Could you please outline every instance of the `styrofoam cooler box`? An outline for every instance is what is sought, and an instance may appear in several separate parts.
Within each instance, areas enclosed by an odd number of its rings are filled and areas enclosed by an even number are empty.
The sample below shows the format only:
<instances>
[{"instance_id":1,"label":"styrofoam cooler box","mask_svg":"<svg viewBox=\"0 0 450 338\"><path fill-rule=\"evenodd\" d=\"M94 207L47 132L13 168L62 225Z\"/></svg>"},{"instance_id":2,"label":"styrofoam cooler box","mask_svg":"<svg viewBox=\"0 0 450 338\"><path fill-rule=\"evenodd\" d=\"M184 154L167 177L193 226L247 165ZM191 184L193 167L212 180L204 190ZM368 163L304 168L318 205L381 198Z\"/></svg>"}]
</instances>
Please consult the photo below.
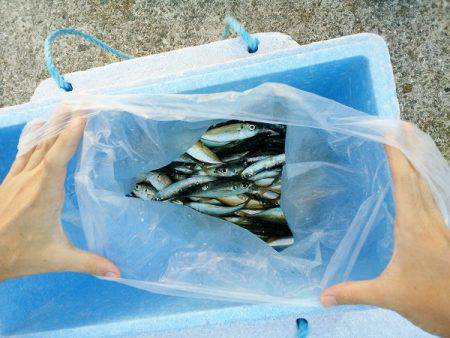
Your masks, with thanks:
<instances>
[{"instance_id":1,"label":"styrofoam cooler box","mask_svg":"<svg viewBox=\"0 0 450 338\"><path fill-rule=\"evenodd\" d=\"M377 35L361 34L300 46L288 36L280 33L256 33L261 43L257 53L249 54L240 39L232 39L151 56L129 60L86 71L68 74L64 77L74 85L74 92L63 92L50 78L42 82L29 103L0 109L0 181L4 178L14 158L19 135L26 121L45 113L54 101L77 92L122 93L140 92L155 93L208 93L232 90L241 91L268 82L281 82L329 98L367 113L395 119L400 118L389 54L385 42ZM0 335L7 336L23 335L39 337L62 336L82 337L86 336L223 337L296 337L304 334L297 326L297 319L302 318L308 320L308 335L312 337L374 337L429 336L392 311L365 307L343 307L331 309L268 305L254 305L167 296L148 292L112 282L104 281L91 276L73 273L54 273L9 280L0 285ZM69 235L75 243L82 241L82 230L73 230Z\"/></svg>"}]
</instances>

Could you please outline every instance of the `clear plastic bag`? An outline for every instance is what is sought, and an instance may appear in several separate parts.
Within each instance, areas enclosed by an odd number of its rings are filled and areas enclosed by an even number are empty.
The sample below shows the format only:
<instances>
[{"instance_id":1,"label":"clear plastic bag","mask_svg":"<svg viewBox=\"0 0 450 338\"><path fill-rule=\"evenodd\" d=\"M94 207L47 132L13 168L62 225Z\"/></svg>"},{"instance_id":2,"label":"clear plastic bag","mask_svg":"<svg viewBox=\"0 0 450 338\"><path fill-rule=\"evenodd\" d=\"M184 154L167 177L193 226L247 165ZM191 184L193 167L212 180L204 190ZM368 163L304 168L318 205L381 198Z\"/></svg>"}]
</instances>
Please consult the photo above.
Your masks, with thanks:
<instances>
[{"instance_id":1,"label":"clear plastic bag","mask_svg":"<svg viewBox=\"0 0 450 338\"><path fill-rule=\"evenodd\" d=\"M114 261L121 270L122 277L118 282L147 290L166 294L250 302L264 302L316 306L321 289L339 281L374 278L386 267L392 255L394 210L389 169L382 143L399 148L409 159L429 184L445 220L449 225L450 193L450 169L430 137L406 122L368 115L328 99L284 85L268 83L242 93L234 92L194 95L80 95L58 105L49 115L45 124L39 128L25 127L19 143L19 153L24 153L39 142L60 132L74 113L88 117L81 148L76 158L75 186L70 175L66 186L69 191L63 215L68 233L76 233L76 222L81 225L85 244L78 238L74 242ZM230 119L247 120L288 125L286 140L286 161L282 176L282 207L294 236L294 244L282 252L277 252L250 232L231 223L203 214L184 206L154 201L144 201L126 197L140 173L162 167L177 158L195 143L210 125Z\"/></svg>"}]
</instances>

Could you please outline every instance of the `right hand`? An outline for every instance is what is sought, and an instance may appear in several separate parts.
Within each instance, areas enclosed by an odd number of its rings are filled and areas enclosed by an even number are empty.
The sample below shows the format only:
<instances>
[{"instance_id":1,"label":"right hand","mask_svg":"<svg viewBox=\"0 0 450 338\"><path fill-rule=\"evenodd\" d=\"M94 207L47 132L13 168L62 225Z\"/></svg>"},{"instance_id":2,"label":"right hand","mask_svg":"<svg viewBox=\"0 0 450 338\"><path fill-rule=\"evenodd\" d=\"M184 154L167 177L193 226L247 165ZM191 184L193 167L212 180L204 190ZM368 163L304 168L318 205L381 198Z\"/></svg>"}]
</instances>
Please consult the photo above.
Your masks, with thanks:
<instances>
[{"instance_id":1,"label":"right hand","mask_svg":"<svg viewBox=\"0 0 450 338\"><path fill-rule=\"evenodd\" d=\"M394 227L394 252L390 263L381 275L373 280L346 282L335 285L323 291L321 299L324 306L330 306L348 304L367 304L386 308L394 310L424 329L434 334L450 337L450 229L445 223L427 184L400 150L386 145L385 149L389 160L392 174L396 215Z\"/></svg>"}]
</instances>

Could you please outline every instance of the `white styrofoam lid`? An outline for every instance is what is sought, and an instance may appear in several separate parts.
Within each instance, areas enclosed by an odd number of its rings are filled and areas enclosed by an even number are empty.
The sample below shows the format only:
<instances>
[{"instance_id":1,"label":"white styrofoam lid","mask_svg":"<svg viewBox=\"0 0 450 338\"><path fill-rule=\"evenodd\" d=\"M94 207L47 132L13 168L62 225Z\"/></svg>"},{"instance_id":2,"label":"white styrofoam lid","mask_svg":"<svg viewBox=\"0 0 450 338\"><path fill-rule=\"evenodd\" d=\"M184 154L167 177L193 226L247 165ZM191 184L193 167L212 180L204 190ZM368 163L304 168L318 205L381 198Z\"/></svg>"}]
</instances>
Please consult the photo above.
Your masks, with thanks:
<instances>
[{"instance_id":1,"label":"white styrofoam lid","mask_svg":"<svg viewBox=\"0 0 450 338\"><path fill-rule=\"evenodd\" d=\"M145 80L180 75L185 72L205 67L266 55L288 49L298 47L298 43L293 40L290 36L282 33L271 32L254 34L260 41L257 53L249 53L243 41L239 38L223 40L197 46L184 48L168 52L118 62L82 71L64 74L64 78L73 85L74 91L66 92L58 87L53 79L49 78L41 82L36 89L30 101L33 102L41 100L56 99L83 91L96 90L101 88L116 87L125 84L130 85Z\"/></svg>"}]
</instances>

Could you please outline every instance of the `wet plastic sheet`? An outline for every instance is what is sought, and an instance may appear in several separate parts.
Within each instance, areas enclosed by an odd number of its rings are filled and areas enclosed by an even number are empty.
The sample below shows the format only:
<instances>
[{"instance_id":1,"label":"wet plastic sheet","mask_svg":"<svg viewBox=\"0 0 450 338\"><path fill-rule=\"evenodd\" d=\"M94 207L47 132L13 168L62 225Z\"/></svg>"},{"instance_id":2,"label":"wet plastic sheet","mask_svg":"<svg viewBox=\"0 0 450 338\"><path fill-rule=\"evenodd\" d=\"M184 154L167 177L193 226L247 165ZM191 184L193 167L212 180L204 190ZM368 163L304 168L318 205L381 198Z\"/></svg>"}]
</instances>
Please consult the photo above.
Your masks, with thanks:
<instances>
[{"instance_id":1,"label":"wet plastic sheet","mask_svg":"<svg viewBox=\"0 0 450 338\"><path fill-rule=\"evenodd\" d=\"M57 105L49 115L45 124L39 128L32 122L24 129L19 146L19 153L23 153L44 139L59 133L73 114L83 114L88 118L81 149L76 159L78 167L75 176L76 196L68 193L63 218L70 224L79 223L82 228L88 249L114 261L123 272L119 282L143 289L167 294L251 302L266 302L314 306L318 305L318 295L323 287L341 281L376 277L384 268L392 256L394 208L389 168L383 148L383 142L398 147L409 159L429 184L445 220L449 224L450 196L449 167L429 136L405 122L371 116L327 99L281 84L265 84L247 91L194 95L81 95ZM286 161L282 176L282 207L294 236L294 245L279 253L244 228L180 205L129 198L125 196L132 188L139 174L162 167L180 156L214 123L230 119L247 120L287 124Z\"/></svg>"}]
</instances>

